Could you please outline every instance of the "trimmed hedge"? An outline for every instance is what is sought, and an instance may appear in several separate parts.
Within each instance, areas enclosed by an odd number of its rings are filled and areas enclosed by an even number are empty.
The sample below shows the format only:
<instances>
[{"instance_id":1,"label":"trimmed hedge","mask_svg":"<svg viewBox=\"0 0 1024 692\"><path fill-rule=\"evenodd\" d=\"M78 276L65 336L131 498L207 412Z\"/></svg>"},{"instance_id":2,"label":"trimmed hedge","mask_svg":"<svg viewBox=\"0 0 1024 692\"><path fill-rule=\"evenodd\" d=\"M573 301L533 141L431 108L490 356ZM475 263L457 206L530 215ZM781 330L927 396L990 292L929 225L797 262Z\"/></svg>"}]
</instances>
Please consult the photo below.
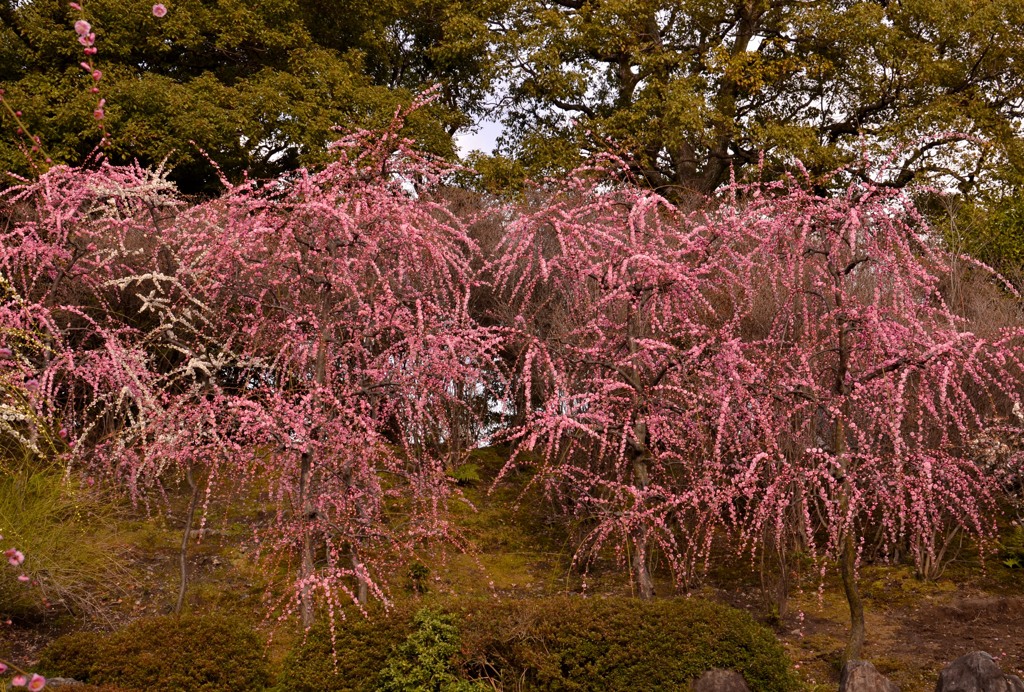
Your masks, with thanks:
<instances>
[{"instance_id":1,"label":"trimmed hedge","mask_svg":"<svg viewBox=\"0 0 1024 692\"><path fill-rule=\"evenodd\" d=\"M270 683L264 642L248 624L231 618L211 615L207 616L157 617L139 620L112 634L81 632L59 638L43 651L39 667L46 675L68 677L95 685L108 685L137 690L172 690L180 692L211 692L223 690L262 690Z\"/></svg>"},{"instance_id":2,"label":"trimmed hedge","mask_svg":"<svg viewBox=\"0 0 1024 692\"><path fill-rule=\"evenodd\" d=\"M488 677L503 688L525 683L527 689L559 691L681 689L707 669L722 668L741 672L751 688L760 692L783 692L800 688L784 651L770 630L758 624L746 612L703 600L679 598L647 601L625 598L563 598L471 604L461 608L460 619L463 643L471 677Z\"/></svg>"},{"instance_id":3,"label":"trimmed hedge","mask_svg":"<svg viewBox=\"0 0 1024 692\"><path fill-rule=\"evenodd\" d=\"M743 674L751 688L763 692L786 692L800 688L787 657L772 632L737 609L697 599L664 599L645 601L627 598L587 598L565 597L503 601L455 602L433 606L431 611L448 613L461 641L460 651L451 660L461 679L485 681L499 688L562 691L682 689L708 668L727 668ZM285 662L279 689L306 692L325 690L364 692L379 689L384 682L379 673L396 658L414 630L409 612L368 620L355 616L337 625L337 670L332 665L330 640L325 628L316 628Z\"/></svg>"},{"instance_id":4,"label":"trimmed hedge","mask_svg":"<svg viewBox=\"0 0 1024 692\"><path fill-rule=\"evenodd\" d=\"M303 642L289 653L284 662L277 689L298 692L321 692L325 690L336 692L372 692L376 687L379 675L396 649L405 642L412 629L412 613L400 609L386 615L375 608L368 619L357 612L348 612L346 619L336 623L333 653L330 633L325 623L319 622L308 632Z\"/></svg>"}]
</instances>

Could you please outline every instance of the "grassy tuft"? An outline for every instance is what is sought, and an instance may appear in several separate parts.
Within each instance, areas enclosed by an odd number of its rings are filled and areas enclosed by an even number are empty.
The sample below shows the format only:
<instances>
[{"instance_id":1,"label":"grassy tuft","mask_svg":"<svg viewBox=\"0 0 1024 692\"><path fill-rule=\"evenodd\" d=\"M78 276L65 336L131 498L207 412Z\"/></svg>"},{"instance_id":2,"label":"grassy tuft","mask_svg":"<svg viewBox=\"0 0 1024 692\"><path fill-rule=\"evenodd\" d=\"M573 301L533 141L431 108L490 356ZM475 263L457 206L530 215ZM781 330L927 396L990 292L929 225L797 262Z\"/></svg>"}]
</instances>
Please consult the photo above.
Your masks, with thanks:
<instances>
[{"instance_id":1,"label":"grassy tuft","mask_svg":"<svg viewBox=\"0 0 1024 692\"><path fill-rule=\"evenodd\" d=\"M51 609L91 616L102 615L105 599L116 598L117 589L130 582L130 574L119 560L125 549L116 535L115 506L100 497L99 493L52 464L42 465L26 460L16 463L7 460L0 468L0 535L4 535L4 542L20 549L27 556L21 570L32 579L31 587L10 578L0 580L0 611L18 619L35 620Z\"/></svg>"}]
</instances>

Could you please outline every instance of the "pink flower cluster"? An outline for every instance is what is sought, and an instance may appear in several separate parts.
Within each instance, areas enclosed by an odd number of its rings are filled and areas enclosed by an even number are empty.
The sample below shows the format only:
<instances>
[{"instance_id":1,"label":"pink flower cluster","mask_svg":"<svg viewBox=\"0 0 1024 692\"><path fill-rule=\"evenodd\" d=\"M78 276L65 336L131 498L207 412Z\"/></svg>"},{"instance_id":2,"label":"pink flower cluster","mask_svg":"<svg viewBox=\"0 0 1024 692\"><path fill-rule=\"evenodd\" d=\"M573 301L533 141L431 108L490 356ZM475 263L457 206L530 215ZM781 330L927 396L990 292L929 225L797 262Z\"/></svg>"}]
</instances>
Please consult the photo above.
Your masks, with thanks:
<instances>
[{"instance_id":1,"label":"pink flower cluster","mask_svg":"<svg viewBox=\"0 0 1024 692\"><path fill-rule=\"evenodd\" d=\"M94 83L90 90L93 93L98 94L100 90L98 84L102 77L102 72L94 66L93 59L97 52L96 44L96 36L90 23L83 17L74 22L74 29L78 37L78 42L82 45L86 60L81 62L80 66L90 75ZM93 116L98 121L102 121L105 116L105 99L100 98L95 106ZM79 3L71 2L70 7L79 12L84 11Z\"/></svg>"},{"instance_id":2,"label":"pink flower cluster","mask_svg":"<svg viewBox=\"0 0 1024 692\"><path fill-rule=\"evenodd\" d=\"M9 682L10 686L15 688L24 687L34 692L45 688L46 680L43 676L26 672L17 667L0 660L0 675L4 675L13 669L15 673ZM4 551L4 555L11 566L20 566L24 561L25 557L21 551L11 548ZM27 581L30 579L25 575L21 575L17 578L21 581ZM4 537L0 535L0 541Z\"/></svg>"}]
</instances>

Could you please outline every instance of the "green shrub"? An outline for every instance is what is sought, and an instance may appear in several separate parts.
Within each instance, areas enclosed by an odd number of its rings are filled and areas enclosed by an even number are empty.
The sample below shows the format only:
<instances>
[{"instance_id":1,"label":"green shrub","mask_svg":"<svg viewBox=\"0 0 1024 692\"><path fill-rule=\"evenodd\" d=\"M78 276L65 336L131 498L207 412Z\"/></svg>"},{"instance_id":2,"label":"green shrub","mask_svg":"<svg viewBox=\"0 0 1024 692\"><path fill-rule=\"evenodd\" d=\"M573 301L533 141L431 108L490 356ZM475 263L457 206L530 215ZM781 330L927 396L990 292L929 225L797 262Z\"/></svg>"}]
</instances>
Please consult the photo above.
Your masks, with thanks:
<instances>
[{"instance_id":1,"label":"green shrub","mask_svg":"<svg viewBox=\"0 0 1024 692\"><path fill-rule=\"evenodd\" d=\"M478 464L474 463L465 463L451 469L447 474L452 478L460 485L475 485L481 481L480 468Z\"/></svg>"},{"instance_id":2,"label":"green shrub","mask_svg":"<svg viewBox=\"0 0 1024 692\"><path fill-rule=\"evenodd\" d=\"M277 689L290 692L319 692L326 690L341 692L369 692L376 689L378 675L396 649L412 631L409 612L401 610L386 614L377 609L372 609L369 620L357 612L348 612L345 619L336 623L333 653L330 632L325 622L320 622L310 630L302 643L290 652L283 663Z\"/></svg>"},{"instance_id":3,"label":"green shrub","mask_svg":"<svg viewBox=\"0 0 1024 692\"><path fill-rule=\"evenodd\" d=\"M239 690L261 690L270 682L263 640L248 625L231 617L207 616L157 617L140 620L112 634L78 633L59 638L43 651L39 667L45 674L69 677L95 685L112 685L129 689L190 691Z\"/></svg>"},{"instance_id":4,"label":"green shrub","mask_svg":"<svg viewBox=\"0 0 1024 692\"><path fill-rule=\"evenodd\" d=\"M681 689L709 668L728 668L743 674L751 688L760 692L783 692L800 688L786 655L772 633L742 611L697 599L663 599L647 601L625 598L562 597L506 601L450 602L420 614L413 624L407 613L367 619L352 617L337 627L337 670L332 665L330 640L325 627L315 628L304 643L289 655L283 670L281 690L340 690L356 692L375 690L457 690L470 679L489 688L564 691Z\"/></svg>"},{"instance_id":5,"label":"green shrub","mask_svg":"<svg viewBox=\"0 0 1024 692\"><path fill-rule=\"evenodd\" d=\"M389 659L379 676L376 688L379 692L407 692L413 690L427 692L471 692L491 688L459 678L461 659L459 631L450 615L426 609L417 613L413 621L413 631Z\"/></svg>"},{"instance_id":6,"label":"green shrub","mask_svg":"<svg viewBox=\"0 0 1024 692\"><path fill-rule=\"evenodd\" d=\"M594 598L562 597L553 599L472 603L459 608L460 630L469 673L475 678L487 678L499 687L560 691L681 689L709 668L731 669L742 673L752 689L764 692L792 690L800 687L783 650L770 630L756 623L746 612L697 599L663 599L648 601L625 598Z\"/></svg>"}]
</instances>

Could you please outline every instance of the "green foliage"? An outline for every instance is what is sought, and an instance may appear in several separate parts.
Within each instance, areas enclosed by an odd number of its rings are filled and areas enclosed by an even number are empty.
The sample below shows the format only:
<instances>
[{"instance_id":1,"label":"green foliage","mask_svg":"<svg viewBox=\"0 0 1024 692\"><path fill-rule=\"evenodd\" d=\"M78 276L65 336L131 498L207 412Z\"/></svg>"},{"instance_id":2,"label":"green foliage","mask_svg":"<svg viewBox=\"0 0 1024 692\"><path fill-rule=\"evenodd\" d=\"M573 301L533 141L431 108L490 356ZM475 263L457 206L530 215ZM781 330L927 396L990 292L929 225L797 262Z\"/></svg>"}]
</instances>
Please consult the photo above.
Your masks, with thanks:
<instances>
[{"instance_id":1,"label":"green foliage","mask_svg":"<svg viewBox=\"0 0 1024 692\"><path fill-rule=\"evenodd\" d=\"M460 608L460 625L468 668L477 677L487 677L506 689L521 681L529 689L552 690L634 690L641 680L645 689L680 689L709 668L727 668L742 673L752 689L768 692L799 688L784 651L771 632L742 611L697 599L663 599L648 601L625 598L593 598L563 597L539 600L474 603Z\"/></svg>"},{"instance_id":2,"label":"green foliage","mask_svg":"<svg viewBox=\"0 0 1024 692\"><path fill-rule=\"evenodd\" d=\"M469 462L455 467L450 470L448 475L455 480L461 485L473 485L481 481L480 468L477 464Z\"/></svg>"},{"instance_id":3,"label":"green foliage","mask_svg":"<svg viewBox=\"0 0 1024 692\"><path fill-rule=\"evenodd\" d=\"M415 561L410 566L408 572L410 590L414 593L423 594L429 590L426 581L430 574L430 569L421 562Z\"/></svg>"},{"instance_id":4,"label":"green foliage","mask_svg":"<svg viewBox=\"0 0 1024 692\"><path fill-rule=\"evenodd\" d=\"M101 134L92 113L99 96L106 98L107 155L115 162L135 160L154 166L168 156L173 178L186 192L210 192L217 188L217 175L202 153L208 154L232 180L246 170L256 177L272 176L300 165L318 165L330 157L325 145L339 137L334 126L379 128L389 122L397 106L410 103L414 93L440 82L442 87L439 102L412 115L403 134L414 137L422 148L445 157L454 155L451 134L478 108L486 84L486 32L479 30L489 3L466 5L437 1L324 3L317 0L266 0L208 3L201 0L175 0L164 18L153 17L151 0L91 0L85 4L86 17L97 33L95 66L103 72L99 95L88 93L93 81L78 65L83 56L72 27L78 17L65 0L0 1L0 87L8 104L24 113L23 121L41 140L46 153L58 163L79 164L99 142ZM12 118L0 108L0 170L30 171Z\"/></svg>"},{"instance_id":5,"label":"green foliage","mask_svg":"<svg viewBox=\"0 0 1024 692\"><path fill-rule=\"evenodd\" d=\"M173 617L169 616L142 619L110 635L82 632L59 638L43 651L39 668L50 676L63 676L97 685L112 685L131 689L150 690L205 691L260 690L270 682L264 642L248 624L221 615Z\"/></svg>"},{"instance_id":6,"label":"green foliage","mask_svg":"<svg viewBox=\"0 0 1024 692\"><path fill-rule=\"evenodd\" d=\"M1020 527L1014 527L1011 531L1007 532L1001 539L999 549L998 558L1005 567L1012 569L1024 569L1024 530Z\"/></svg>"},{"instance_id":7,"label":"green foliage","mask_svg":"<svg viewBox=\"0 0 1024 692\"><path fill-rule=\"evenodd\" d=\"M1018 279L1024 278L1024 190L1008 197L996 206L991 221L973 241L976 256Z\"/></svg>"},{"instance_id":8,"label":"green foliage","mask_svg":"<svg viewBox=\"0 0 1024 692\"><path fill-rule=\"evenodd\" d=\"M988 156L962 156L970 147L917 146L901 158L892 179L898 184L953 169L964 188L1005 175L1005 162L1019 171L1024 163L1016 105L1024 92L1023 47L1012 27L1024 24L1024 0L918 0L911 2L796 1L711 3L695 0L517 0L495 40L507 62L500 65L508 84L504 153L525 164L533 176L576 166L584 153L611 149L631 155L640 180L671 195L711 191L728 180L731 170L757 165L761 151L767 154L768 175L785 169L789 157L798 156L811 171L830 171L843 164L856 164L863 147L882 159L897 145L914 145L926 136L955 132L984 137L993 144Z\"/></svg>"},{"instance_id":9,"label":"green foliage","mask_svg":"<svg viewBox=\"0 0 1024 692\"><path fill-rule=\"evenodd\" d=\"M413 690L428 692L469 692L491 688L480 683L475 683L459 678L460 641L459 632L450 615L424 609L417 613L413 621L414 630L388 660L378 678L377 691L382 692L406 692Z\"/></svg>"},{"instance_id":10,"label":"green foliage","mask_svg":"<svg viewBox=\"0 0 1024 692\"><path fill-rule=\"evenodd\" d=\"M337 668L332 668L330 639L325 627L314 629L303 644L287 657L280 690L373 690L378 679L384 689L459 689L466 681L500 689L579 690L634 690L641 679L645 689L680 689L711 667L729 668L742 672L752 689L768 692L799 689L785 653L771 632L742 611L696 599L663 599L648 601L625 598L560 597L503 601L451 602L421 612L411 624L408 614L364 619L348 618L337 630Z\"/></svg>"},{"instance_id":11,"label":"green foliage","mask_svg":"<svg viewBox=\"0 0 1024 692\"><path fill-rule=\"evenodd\" d=\"M318 623L306 635L304 641L290 652L284 661L277 688L283 692L319 692L323 690L342 692L370 692L375 689L377 675L385 666L393 651L411 632L410 617L407 611L395 611L386 614L377 609L371 609L369 619L353 610L347 612L345 619L336 623L333 643L330 630L325 622Z\"/></svg>"},{"instance_id":12,"label":"green foliage","mask_svg":"<svg viewBox=\"0 0 1024 692\"><path fill-rule=\"evenodd\" d=\"M28 556L20 569L33 580L34 586L30 587L13 579L0 579L0 613L30 619L42 615L47 604L82 614L94 614L100 608L103 596L111 593L114 584L125 581L127 571L115 557L123 552L116 534L114 510L109 503L75 477L66 475L61 468L42 465L35 459L16 460L0 458L0 533L10 545L15 545Z\"/></svg>"},{"instance_id":13,"label":"green foliage","mask_svg":"<svg viewBox=\"0 0 1024 692\"><path fill-rule=\"evenodd\" d=\"M941 230L951 251L958 254L964 253L991 266L1020 287L1024 287L1024 206L1024 189L1018 185L996 190L992 194L980 195L974 197L922 195L919 201L924 212L929 215L937 228Z\"/></svg>"}]
</instances>

